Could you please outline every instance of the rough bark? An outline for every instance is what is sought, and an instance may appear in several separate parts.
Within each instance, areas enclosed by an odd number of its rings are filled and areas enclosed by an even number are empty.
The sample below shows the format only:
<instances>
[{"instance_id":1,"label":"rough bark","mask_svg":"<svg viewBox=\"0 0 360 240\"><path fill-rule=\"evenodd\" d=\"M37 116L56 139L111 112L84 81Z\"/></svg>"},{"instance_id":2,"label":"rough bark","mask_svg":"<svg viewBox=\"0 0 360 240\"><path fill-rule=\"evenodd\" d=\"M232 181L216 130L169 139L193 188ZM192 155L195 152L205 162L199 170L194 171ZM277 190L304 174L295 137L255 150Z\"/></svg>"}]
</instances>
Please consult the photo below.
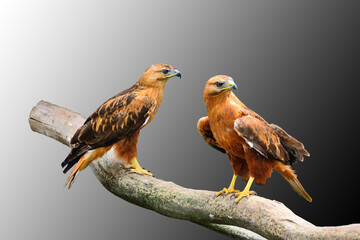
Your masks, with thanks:
<instances>
[{"instance_id":1,"label":"rough bark","mask_svg":"<svg viewBox=\"0 0 360 240\"><path fill-rule=\"evenodd\" d=\"M99 160L92 162L91 167L96 176L105 188L117 196L129 202L172 218L187 220L236 239L356 239L360 239L360 224L356 224L334 227L318 227L296 215L282 203L257 196L252 196L242 199L236 206L230 196L213 199L215 192L184 188L172 182L164 181L150 176L126 173L125 169L108 154ZM29 121L32 130L50 137L68 146L72 136L85 120L84 116L41 100L31 111Z\"/></svg>"}]
</instances>

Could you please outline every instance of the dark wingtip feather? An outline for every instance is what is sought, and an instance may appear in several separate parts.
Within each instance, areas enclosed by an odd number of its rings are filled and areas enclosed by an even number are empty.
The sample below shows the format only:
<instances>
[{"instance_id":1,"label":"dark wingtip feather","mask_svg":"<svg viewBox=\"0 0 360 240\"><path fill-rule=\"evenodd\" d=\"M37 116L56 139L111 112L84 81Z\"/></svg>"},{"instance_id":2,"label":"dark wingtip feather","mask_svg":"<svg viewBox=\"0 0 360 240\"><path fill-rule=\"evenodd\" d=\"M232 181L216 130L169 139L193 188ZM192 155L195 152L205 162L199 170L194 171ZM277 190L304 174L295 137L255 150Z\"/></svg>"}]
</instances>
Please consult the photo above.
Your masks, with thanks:
<instances>
[{"instance_id":1,"label":"dark wingtip feather","mask_svg":"<svg viewBox=\"0 0 360 240\"><path fill-rule=\"evenodd\" d=\"M64 174L68 172L79 160L81 157L81 155L78 159L69 163L68 164L64 170L63 171Z\"/></svg>"},{"instance_id":2,"label":"dark wingtip feather","mask_svg":"<svg viewBox=\"0 0 360 240\"><path fill-rule=\"evenodd\" d=\"M310 157L310 153L304 148L302 150L301 148L301 153L305 156Z\"/></svg>"},{"instance_id":3,"label":"dark wingtip feather","mask_svg":"<svg viewBox=\"0 0 360 240\"><path fill-rule=\"evenodd\" d=\"M61 164L62 169L66 164L67 164L65 159Z\"/></svg>"},{"instance_id":4,"label":"dark wingtip feather","mask_svg":"<svg viewBox=\"0 0 360 240\"><path fill-rule=\"evenodd\" d=\"M292 164L296 162L297 160L302 162L304 159L303 155L309 157L310 155L308 151L307 151L302 143L293 137L280 127L279 126L274 124L269 124L279 137L281 142L284 147L288 152L290 155L289 163Z\"/></svg>"},{"instance_id":5,"label":"dark wingtip feather","mask_svg":"<svg viewBox=\"0 0 360 240\"><path fill-rule=\"evenodd\" d=\"M82 145L76 148L73 148L69 154L63 162L61 163L61 167L64 168L63 173L67 173L79 160L83 154L85 154L89 149L90 151L90 146L86 145Z\"/></svg>"}]
</instances>

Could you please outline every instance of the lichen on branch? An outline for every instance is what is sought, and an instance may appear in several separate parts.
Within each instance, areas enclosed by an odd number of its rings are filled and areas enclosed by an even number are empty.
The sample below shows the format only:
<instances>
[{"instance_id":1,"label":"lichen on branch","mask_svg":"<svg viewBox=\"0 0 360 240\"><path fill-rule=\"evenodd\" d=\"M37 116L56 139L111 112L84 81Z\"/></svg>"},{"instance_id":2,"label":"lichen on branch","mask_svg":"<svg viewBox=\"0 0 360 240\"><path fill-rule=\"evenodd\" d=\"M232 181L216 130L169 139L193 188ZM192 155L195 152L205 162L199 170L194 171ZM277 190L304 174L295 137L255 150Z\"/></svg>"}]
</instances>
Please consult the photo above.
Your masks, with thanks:
<instances>
[{"instance_id":1,"label":"lichen on branch","mask_svg":"<svg viewBox=\"0 0 360 240\"><path fill-rule=\"evenodd\" d=\"M229 196L217 198L213 197L215 192L185 188L171 182L144 175L132 174L127 173L122 164L117 162L110 155L106 155L91 164L92 171L105 188L117 196L129 202L172 218L187 220L236 239L360 239L360 224L356 224L334 227L318 227L296 215L282 203L257 196L251 196L242 200L235 205ZM85 118L79 114L44 101L40 101L31 111L29 119L30 126L33 131L43 134L68 146L71 138L75 132L84 122Z\"/></svg>"}]
</instances>

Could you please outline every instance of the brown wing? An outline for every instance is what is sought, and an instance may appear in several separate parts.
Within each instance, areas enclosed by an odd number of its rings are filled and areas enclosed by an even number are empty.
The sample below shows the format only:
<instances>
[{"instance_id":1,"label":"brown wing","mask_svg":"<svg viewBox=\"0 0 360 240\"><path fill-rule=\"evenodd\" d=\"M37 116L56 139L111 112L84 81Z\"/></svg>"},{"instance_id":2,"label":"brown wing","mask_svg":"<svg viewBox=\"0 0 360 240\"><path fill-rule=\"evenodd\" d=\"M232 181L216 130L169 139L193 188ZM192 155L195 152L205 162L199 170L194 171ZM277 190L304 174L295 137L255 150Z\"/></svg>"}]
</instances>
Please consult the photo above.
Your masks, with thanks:
<instances>
[{"instance_id":1,"label":"brown wing","mask_svg":"<svg viewBox=\"0 0 360 240\"><path fill-rule=\"evenodd\" d=\"M101 106L98 110L93 113L82 127L76 132L71 141L71 144L85 143L93 148L107 146L136 131L145 123L151 112L155 103L152 103L151 100L143 96L134 96L130 95L116 97L109 100Z\"/></svg>"},{"instance_id":2,"label":"brown wing","mask_svg":"<svg viewBox=\"0 0 360 240\"><path fill-rule=\"evenodd\" d=\"M234 124L234 128L238 135L242 137L251 148L255 149L258 153L267 158L272 158L280 160L287 162L289 158L288 154L282 145L278 136L273 130L268 123L257 118L252 116L248 116L242 117L235 120Z\"/></svg>"},{"instance_id":3,"label":"brown wing","mask_svg":"<svg viewBox=\"0 0 360 240\"><path fill-rule=\"evenodd\" d=\"M284 130L280 127L274 124L270 124L270 126L275 133L279 136L281 143L289 154L289 158L290 164L292 164L298 160L303 162L304 157L302 156L310 156L310 154L305 149L303 144L290 135Z\"/></svg>"},{"instance_id":4,"label":"brown wing","mask_svg":"<svg viewBox=\"0 0 360 240\"><path fill-rule=\"evenodd\" d=\"M207 116L205 117L200 118L197 124L197 128L199 133L210 146L218 150L223 153L226 153L226 151L219 145L214 137L210 127L209 121Z\"/></svg>"},{"instance_id":5,"label":"brown wing","mask_svg":"<svg viewBox=\"0 0 360 240\"><path fill-rule=\"evenodd\" d=\"M99 147L108 146L116 142L125 137L129 136L133 133L141 128L147 121L156 103L154 102L148 97L142 95L138 95L135 90L128 89L107 101L102 105L87 119L82 127L78 129L72 138L71 141L73 148L67 158L62 162L62 167L66 166L64 173L68 171L78 160L83 154L89 150L95 149Z\"/></svg>"}]
</instances>

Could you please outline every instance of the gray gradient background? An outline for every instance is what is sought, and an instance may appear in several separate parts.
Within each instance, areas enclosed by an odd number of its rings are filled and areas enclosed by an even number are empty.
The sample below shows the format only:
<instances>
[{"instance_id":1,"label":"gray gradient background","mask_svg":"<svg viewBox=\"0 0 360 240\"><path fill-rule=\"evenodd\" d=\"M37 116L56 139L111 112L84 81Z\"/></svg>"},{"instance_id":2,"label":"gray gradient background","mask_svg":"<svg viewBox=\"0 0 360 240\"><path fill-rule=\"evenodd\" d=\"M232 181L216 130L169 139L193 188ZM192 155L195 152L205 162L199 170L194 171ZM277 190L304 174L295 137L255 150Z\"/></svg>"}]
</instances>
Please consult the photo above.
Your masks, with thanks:
<instances>
[{"instance_id":1,"label":"gray gradient background","mask_svg":"<svg viewBox=\"0 0 360 240\"><path fill-rule=\"evenodd\" d=\"M183 79L170 79L167 85L163 102L153 122L141 132L138 147L139 162L161 179L168 180L189 188L218 190L230 183L232 172L229 162L224 155L207 146L197 132L196 121L207 113L202 96L204 84L214 74L227 74L233 77L239 88L236 94L246 104L270 122L277 123L305 144L312 156L295 165L300 180L313 198L313 203L308 203L296 194L278 174L274 173L266 187L254 186L255 190L262 196L283 202L298 215L318 225L336 225L360 222L358 193L359 189L359 126L358 122L359 98L358 90L360 54L360 20L358 1L87 1L6 1L0 1L0 63L1 149L2 153L0 239L170 239L198 238L217 239L225 237L188 222L168 218L130 204L114 196L103 188L89 169L83 171L70 191L62 188L67 176L62 174L60 163L68 153L69 149L56 141L32 132L27 121L30 110L41 99L66 107L87 116L109 97L132 85L150 64L160 62L171 64L181 70ZM245 182L237 181L237 188L242 189Z\"/></svg>"}]
</instances>

